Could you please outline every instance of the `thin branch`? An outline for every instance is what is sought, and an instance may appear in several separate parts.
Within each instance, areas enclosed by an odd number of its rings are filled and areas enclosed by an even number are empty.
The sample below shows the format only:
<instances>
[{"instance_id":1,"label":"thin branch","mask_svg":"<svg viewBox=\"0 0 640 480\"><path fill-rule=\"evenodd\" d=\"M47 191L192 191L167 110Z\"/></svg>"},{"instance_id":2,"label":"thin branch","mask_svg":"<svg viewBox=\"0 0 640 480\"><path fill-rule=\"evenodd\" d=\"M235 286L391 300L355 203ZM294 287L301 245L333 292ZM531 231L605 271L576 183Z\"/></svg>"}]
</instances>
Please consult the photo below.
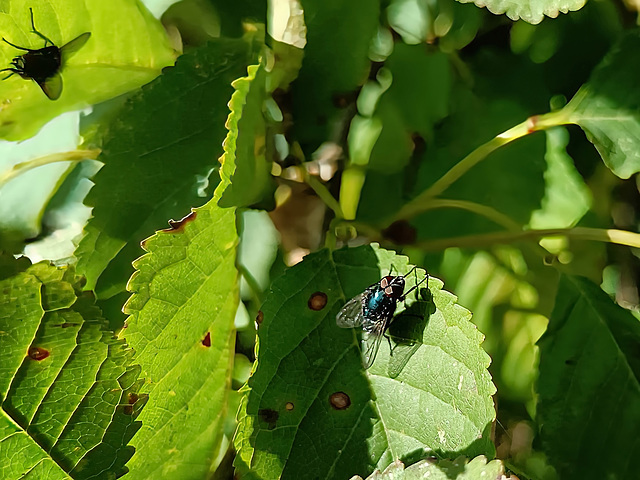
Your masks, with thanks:
<instances>
[{"instance_id":1,"label":"thin branch","mask_svg":"<svg viewBox=\"0 0 640 480\"><path fill-rule=\"evenodd\" d=\"M96 159L101 151L97 149L89 150L76 150L52 154L43 156L30 160L16 164L10 169L0 174L0 187L20 175L35 168L50 164L61 162L80 162L89 159Z\"/></svg>"},{"instance_id":2,"label":"thin branch","mask_svg":"<svg viewBox=\"0 0 640 480\"><path fill-rule=\"evenodd\" d=\"M567 237L573 239L605 242L640 248L640 234L616 229L602 229L579 227L569 228L531 230L500 232L426 241L418 243L414 246L427 250L438 251L451 247L476 248L498 244L508 244L525 240L536 240L549 237Z\"/></svg>"},{"instance_id":3,"label":"thin branch","mask_svg":"<svg viewBox=\"0 0 640 480\"><path fill-rule=\"evenodd\" d=\"M430 187L404 206L395 216L395 220L409 219L426 209L431 199L439 195L476 165L497 149L515 140L534 132L569 123L568 112L564 110L559 110L542 115L534 116L502 133L477 148L455 165Z\"/></svg>"}]
</instances>

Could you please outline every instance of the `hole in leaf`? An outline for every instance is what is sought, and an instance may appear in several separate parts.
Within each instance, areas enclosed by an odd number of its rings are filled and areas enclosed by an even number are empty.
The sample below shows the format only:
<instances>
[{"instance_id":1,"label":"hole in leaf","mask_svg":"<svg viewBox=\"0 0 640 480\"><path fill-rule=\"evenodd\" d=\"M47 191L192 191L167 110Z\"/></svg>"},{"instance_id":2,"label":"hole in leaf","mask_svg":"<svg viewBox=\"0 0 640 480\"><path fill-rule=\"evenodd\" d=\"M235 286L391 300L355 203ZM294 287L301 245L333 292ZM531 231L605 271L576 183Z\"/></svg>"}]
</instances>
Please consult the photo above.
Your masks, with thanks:
<instances>
[{"instance_id":1,"label":"hole in leaf","mask_svg":"<svg viewBox=\"0 0 640 480\"><path fill-rule=\"evenodd\" d=\"M211 345L211 341L210 332L207 332L207 333L202 341L202 345L206 347L210 347Z\"/></svg>"},{"instance_id":2,"label":"hole in leaf","mask_svg":"<svg viewBox=\"0 0 640 480\"><path fill-rule=\"evenodd\" d=\"M258 311L258 313L256 317L256 322L258 326L261 325L264 319L264 315L262 311Z\"/></svg>"}]
</instances>

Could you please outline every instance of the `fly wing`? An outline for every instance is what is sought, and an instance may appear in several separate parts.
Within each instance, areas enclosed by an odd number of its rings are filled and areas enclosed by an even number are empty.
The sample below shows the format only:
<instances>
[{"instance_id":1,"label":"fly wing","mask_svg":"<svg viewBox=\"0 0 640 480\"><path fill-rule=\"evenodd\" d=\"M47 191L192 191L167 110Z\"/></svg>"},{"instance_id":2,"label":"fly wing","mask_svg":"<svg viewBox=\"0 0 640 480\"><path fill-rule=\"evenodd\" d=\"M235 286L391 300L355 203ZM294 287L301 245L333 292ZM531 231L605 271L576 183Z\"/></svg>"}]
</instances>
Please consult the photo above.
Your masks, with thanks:
<instances>
[{"instance_id":1,"label":"fly wing","mask_svg":"<svg viewBox=\"0 0 640 480\"><path fill-rule=\"evenodd\" d=\"M60 96L62 92L62 78L59 71L53 75L45 79L34 79L38 84L42 90L50 100L57 100Z\"/></svg>"},{"instance_id":2,"label":"fly wing","mask_svg":"<svg viewBox=\"0 0 640 480\"><path fill-rule=\"evenodd\" d=\"M63 57L63 61L74 53L82 47L89 39L92 33L88 32L85 32L74 39L70 41L61 48L61 53Z\"/></svg>"},{"instance_id":3,"label":"fly wing","mask_svg":"<svg viewBox=\"0 0 640 480\"><path fill-rule=\"evenodd\" d=\"M347 302L338 313L336 317L336 324L342 328L353 328L362 325L364 317L363 316L363 298L366 292L363 292Z\"/></svg>"},{"instance_id":4,"label":"fly wing","mask_svg":"<svg viewBox=\"0 0 640 480\"><path fill-rule=\"evenodd\" d=\"M374 324L372 329L368 332L363 332L362 347L362 357L363 365L367 370L373 364L377 355L382 338L387 326L389 319L378 319L378 321Z\"/></svg>"}]
</instances>

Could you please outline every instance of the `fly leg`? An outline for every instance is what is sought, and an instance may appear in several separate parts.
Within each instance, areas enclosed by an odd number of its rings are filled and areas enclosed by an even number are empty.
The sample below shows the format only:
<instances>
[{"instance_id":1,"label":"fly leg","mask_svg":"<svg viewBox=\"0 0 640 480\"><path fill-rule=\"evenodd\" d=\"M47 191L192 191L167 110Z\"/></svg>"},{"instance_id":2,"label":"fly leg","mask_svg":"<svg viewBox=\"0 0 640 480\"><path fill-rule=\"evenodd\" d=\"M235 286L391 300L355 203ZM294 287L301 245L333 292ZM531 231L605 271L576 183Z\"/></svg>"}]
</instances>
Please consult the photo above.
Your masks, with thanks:
<instances>
[{"instance_id":1,"label":"fly leg","mask_svg":"<svg viewBox=\"0 0 640 480\"><path fill-rule=\"evenodd\" d=\"M0 72L7 71L12 72L1 80L5 80L15 74L19 74L20 73L17 69L13 68L4 68L6 69L1 69Z\"/></svg>"},{"instance_id":2,"label":"fly leg","mask_svg":"<svg viewBox=\"0 0 640 480\"><path fill-rule=\"evenodd\" d=\"M44 47L47 47L47 43L54 45L54 43L47 37L36 29L34 22L34 19L33 12L32 8L29 8L31 17L32 32L39 36L40 37L45 41L45 43Z\"/></svg>"},{"instance_id":3,"label":"fly leg","mask_svg":"<svg viewBox=\"0 0 640 480\"><path fill-rule=\"evenodd\" d=\"M415 290L423 283L429 279L429 275L427 271L425 278L424 278L414 286L406 292L405 292L403 296L399 298L399 301L404 301L409 293L410 293ZM416 266L415 268L411 270L415 270ZM417 278L417 273L416 275L416 280Z\"/></svg>"}]
</instances>

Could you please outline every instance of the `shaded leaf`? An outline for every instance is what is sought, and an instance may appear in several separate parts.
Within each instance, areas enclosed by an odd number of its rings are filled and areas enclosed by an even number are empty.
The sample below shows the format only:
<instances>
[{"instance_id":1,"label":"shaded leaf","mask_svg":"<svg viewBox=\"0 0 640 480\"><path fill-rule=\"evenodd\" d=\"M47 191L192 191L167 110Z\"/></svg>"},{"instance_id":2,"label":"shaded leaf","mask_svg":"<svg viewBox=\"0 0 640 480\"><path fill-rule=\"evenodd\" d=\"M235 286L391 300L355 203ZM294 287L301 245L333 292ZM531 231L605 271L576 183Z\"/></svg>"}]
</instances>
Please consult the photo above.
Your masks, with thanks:
<instances>
[{"instance_id":1,"label":"shaded leaf","mask_svg":"<svg viewBox=\"0 0 640 480\"><path fill-rule=\"evenodd\" d=\"M298 77L292 84L293 106L296 123L294 127L298 137L303 144L310 144L312 151L322 142L331 137L334 118L340 111L336 106L336 96L351 96L355 99L354 91L366 81L369 68L368 54L371 41L376 33L379 22L379 2L372 2L368 0L353 0L346 3L340 0L301 0L307 31L303 62Z\"/></svg>"},{"instance_id":2,"label":"shaded leaf","mask_svg":"<svg viewBox=\"0 0 640 480\"><path fill-rule=\"evenodd\" d=\"M597 149L606 165L619 177L627 178L640 170L640 94L637 88L637 73L640 69L640 31L630 31L625 34L595 70L589 80L561 112L567 116L569 122L578 124L585 132L588 138Z\"/></svg>"},{"instance_id":3,"label":"shaded leaf","mask_svg":"<svg viewBox=\"0 0 640 480\"><path fill-rule=\"evenodd\" d=\"M398 43L385 64L392 77L391 85L381 96L378 108L374 116L381 121L382 129L372 150L369 164L369 168L389 173L393 173L406 166L415 148L414 135L426 139L431 139L433 125L448 115L451 87L451 77L449 61L446 55L435 51L427 53L422 46L409 46Z\"/></svg>"},{"instance_id":4,"label":"shaded leaf","mask_svg":"<svg viewBox=\"0 0 640 480\"><path fill-rule=\"evenodd\" d=\"M12 14L0 13L0 29L2 36L16 45L34 49L44 48L44 40L32 33L29 7L33 7L35 27L60 47L85 32L91 32L90 40L63 62L61 69L63 84L62 96L54 101L49 100L34 81L15 75L6 81L0 81L0 98L5 99L5 104L0 111L0 139L21 140L32 136L47 122L62 112L77 109L109 99L148 83L160 73L162 68L174 63L175 55L162 25L139 3L126 0L115 0L107 3L82 0L51 0L35 4L22 0L3 1L3 11ZM1 41L0 46L0 64L4 69L14 57L25 53Z\"/></svg>"},{"instance_id":5,"label":"shaded leaf","mask_svg":"<svg viewBox=\"0 0 640 480\"><path fill-rule=\"evenodd\" d=\"M640 428L640 355L638 349L640 342L640 323L629 312L614 304L600 288L585 278L562 276L554 310L551 316L547 332L540 341L540 374L538 382L537 422L541 425L540 435L545 451L558 471L560 478L600 479L605 478L631 478L635 476L634 460L640 452L636 434ZM607 452L607 461L602 461L601 452Z\"/></svg>"},{"instance_id":6,"label":"shaded leaf","mask_svg":"<svg viewBox=\"0 0 640 480\"><path fill-rule=\"evenodd\" d=\"M105 323L90 294L82 293L72 271L41 263L30 266L25 262L9 261L5 256L2 267L12 272L0 281L0 397L2 404L0 427L0 478L115 478L116 474L122 474L134 449L126 445L139 426L135 419L146 398L139 394L138 368L130 366L132 351L105 329Z\"/></svg>"},{"instance_id":7,"label":"shaded leaf","mask_svg":"<svg viewBox=\"0 0 640 480\"><path fill-rule=\"evenodd\" d=\"M181 57L173 68L131 100L110 127L100 159L106 164L95 177L95 185L87 197L86 204L94 207L93 216L86 228L86 233L77 249L78 271L87 276L87 289L96 288L98 295L107 298L123 291L125 280L133 271L130 263L142 253L139 242L172 219L180 219L191 206L203 203L211 188L209 181L215 185L219 175L211 172L217 167L226 131L224 126L228 113L227 104L233 91L230 82L243 75L250 60L251 43L241 40L218 40Z\"/></svg>"},{"instance_id":8,"label":"shaded leaf","mask_svg":"<svg viewBox=\"0 0 640 480\"><path fill-rule=\"evenodd\" d=\"M136 271L127 288L134 293L125 306L125 311L130 314L123 334L138 353L136 359L148 381L143 388L151 400L140 418L144 426L132 440L137 452L129 465L131 478L162 478L180 471L180 478L205 478L223 435L228 389L231 379L234 338L233 322L238 304L238 284L235 263L237 241L235 209L222 209L216 205L219 195L204 206L196 209L173 229L159 232L144 242L144 248L149 252L134 262Z\"/></svg>"},{"instance_id":9,"label":"shaded leaf","mask_svg":"<svg viewBox=\"0 0 640 480\"><path fill-rule=\"evenodd\" d=\"M427 142L424 151L415 155L415 159L403 173L392 176L379 174L373 171L368 172L358 210L358 219L387 226L390 219L409 198L409 192L421 193L476 148L528 115L533 95L515 98L513 93L498 88L487 80L487 84L476 86L477 94L459 86L452 91L453 111L434 131L433 139ZM441 196L447 199L463 200L491 207L523 225L529 222L532 211L537 210L544 195L544 150L545 144L543 135L532 135L497 150L446 189ZM505 228L476 213L456 208L443 208L422 212L410 221L416 231L418 240L453 237L493 231ZM378 201L383 191L384 202Z\"/></svg>"},{"instance_id":10,"label":"shaded leaf","mask_svg":"<svg viewBox=\"0 0 640 480\"><path fill-rule=\"evenodd\" d=\"M468 3L473 2L479 7L485 7L492 13L497 15L506 14L510 19L515 21L521 19L532 24L537 24L541 22L545 16L556 18L559 13L566 13L581 9L587 0L521 0L517 2L509 0L457 0L462 3Z\"/></svg>"},{"instance_id":11,"label":"shaded leaf","mask_svg":"<svg viewBox=\"0 0 640 480\"><path fill-rule=\"evenodd\" d=\"M429 284L434 303L407 299L408 315L397 316L390 332L398 340L391 357L387 341L383 340L376 361L369 370L363 371L356 330L337 328L336 315L345 302L388 273L391 263L401 273L409 272L407 259L376 247L365 247L312 254L272 283L272 291L262 307L263 319L258 331L257 364L245 390L236 437L236 469L245 478L344 478L354 474L366 475L376 468L384 468L397 458L432 454L455 457L460 453L492 455L493 449L488 435L494 414L491 396L495 390L487 370L489 358L480 347L482 336L469 320L470 313L455 303L455 296L441 289L442 283L432 277ZM436 309L423 321L409 315L434 304ZM326 304L310 301L326 294ZM407 290L416 281L411 274L407 279Z\"/></svg>"}]
</instances>

